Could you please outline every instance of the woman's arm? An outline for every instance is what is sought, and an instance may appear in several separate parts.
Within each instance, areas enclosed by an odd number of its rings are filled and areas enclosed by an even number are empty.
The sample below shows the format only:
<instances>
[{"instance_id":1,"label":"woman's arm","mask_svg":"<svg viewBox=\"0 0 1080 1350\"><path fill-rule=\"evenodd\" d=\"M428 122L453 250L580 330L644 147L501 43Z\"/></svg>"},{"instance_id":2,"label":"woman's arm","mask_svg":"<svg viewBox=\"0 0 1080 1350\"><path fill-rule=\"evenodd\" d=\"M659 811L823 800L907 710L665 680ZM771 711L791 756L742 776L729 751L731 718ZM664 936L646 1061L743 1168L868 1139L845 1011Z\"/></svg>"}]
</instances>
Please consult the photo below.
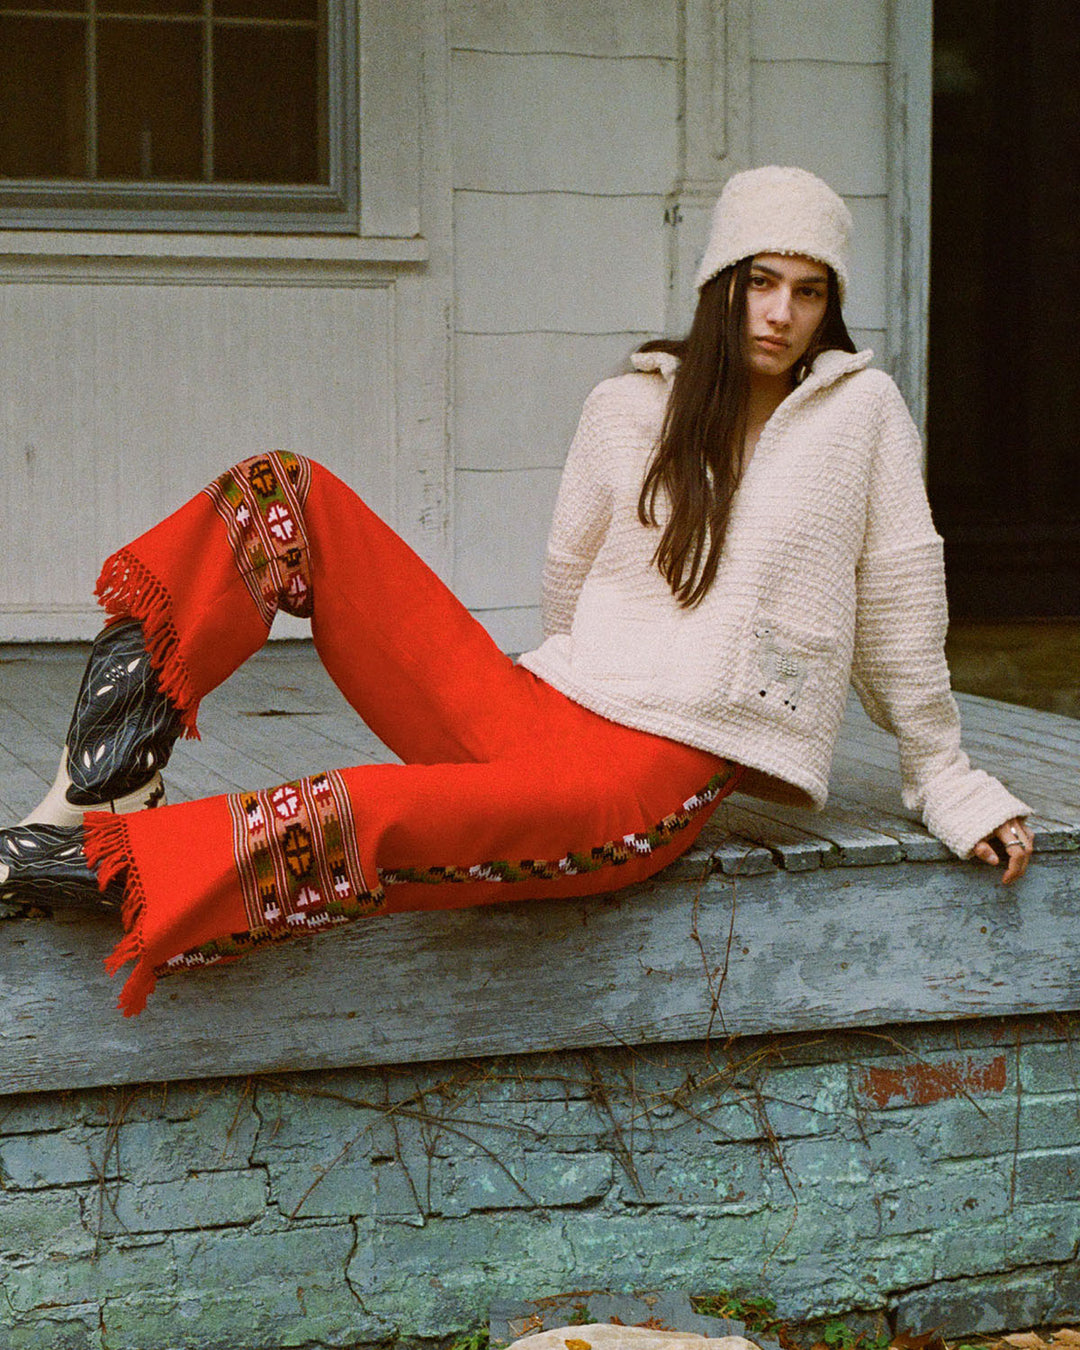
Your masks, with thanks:
<instances>
[{"instance_id":1,"label":"woman's arm","mask_svg":"<svg viewBox=\"0 0 1080 1350\"><path fill-rule=\"evenodd\" d=\"M942 543L933 526L920 469L920 441L899 392L890 381L884 384L872 466L864 544L857 568L857 616L852 681L871 719L897 735L905 805L920 810L929 829L960 855L997 859L987 840L996 835L1004 844L1013 822L1029 814L1029 808L989 775L972 767L960 744L960 722L944 653L947 618ZM1004 877L1011 882L1026 866L1027 847L1022 861L1011 859Z\"/></svg>"}]
</instances>

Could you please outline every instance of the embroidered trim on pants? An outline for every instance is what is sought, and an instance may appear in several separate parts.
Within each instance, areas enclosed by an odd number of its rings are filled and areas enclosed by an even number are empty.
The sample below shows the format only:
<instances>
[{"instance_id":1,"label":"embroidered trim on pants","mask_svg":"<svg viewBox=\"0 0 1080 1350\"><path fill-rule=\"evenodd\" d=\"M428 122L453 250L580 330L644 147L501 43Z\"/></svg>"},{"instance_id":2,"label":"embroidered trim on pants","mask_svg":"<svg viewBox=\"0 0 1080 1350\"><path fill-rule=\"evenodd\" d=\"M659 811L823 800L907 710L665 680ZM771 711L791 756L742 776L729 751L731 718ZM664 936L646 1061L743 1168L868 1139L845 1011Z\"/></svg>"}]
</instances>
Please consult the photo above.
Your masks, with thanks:
<instances>
[{"instance_id":1,"label":"embroidered trim on pants","mask_svg":"<svg viewBox=\"0 0 1080 1350\"><path fill-rule=\"evenodd\" d=\"M300 617L309 617L314 607L307 540L303 523L303 508L311 482L311 465L305 458L286 451L273 451L233 466L204 489L225 523L236 564L265 623L269 627L278 608Z\"/></svg>"},{"instance_id":2,"label":"embroidered trim on pants","mask_svg":"<svg viewBox=\"0 0 1080 1350\"><path fill-rule=\"evenodd\" d=\"M384 897L381 887L369 889L359 858L349 800L341 775L334 771L290 782L273 789L229 795L227 799L232 821L234 857L250 930L210 942L170 960L158 973L163 974L234 958L258 946L304 932L319 931L371 914L381 907Z\"/></svg>"},{"instance_id":3,"label":"embroidered trim on pants","mask_svg":"<svg viewBox=\"0 0 1080 1350\"><path fill-rule=\"evenodd\" d=\"M685 801L680 810L666 816L647 832L630 834L594 847L588 852L571 852L556 860L489 861L465 868L446 865L423 868L380 869L379 878L383 885L410 883L438 884L489 881L512 883L538 878L552 879L597 871L605 867L623 865L634 857L648 855L667 844L691 823L696 814L716 800L740 766L733 766L713 776L703 788Z\"/></svg>"}]
</instances>

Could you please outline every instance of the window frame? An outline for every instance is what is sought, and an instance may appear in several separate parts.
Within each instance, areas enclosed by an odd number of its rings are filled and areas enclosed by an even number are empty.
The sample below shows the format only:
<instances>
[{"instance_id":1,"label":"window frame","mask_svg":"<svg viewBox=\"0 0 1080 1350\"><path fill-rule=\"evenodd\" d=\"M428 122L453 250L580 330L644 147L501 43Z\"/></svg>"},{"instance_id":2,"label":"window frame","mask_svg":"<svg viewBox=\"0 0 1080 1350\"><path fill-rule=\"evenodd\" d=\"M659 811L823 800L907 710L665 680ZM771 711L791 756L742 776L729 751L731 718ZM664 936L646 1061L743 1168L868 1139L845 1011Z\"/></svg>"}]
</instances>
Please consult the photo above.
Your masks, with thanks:
<instances>
[{"instance_id":1,"label":"window frame","mask_svg":"<svg viewBox=\"0 0 1080 1350\"><path fill-rule=\"evenodd\" d=\"M83 231L187 231L229 233L356 233L360 230L359 99L359 41L356 4L345 0L327 0L326 77L328 183L308 185L258 185L181 182L140 183L113 181L10 179L0 180L0 229Z\"/></svg>"}]
</instances>

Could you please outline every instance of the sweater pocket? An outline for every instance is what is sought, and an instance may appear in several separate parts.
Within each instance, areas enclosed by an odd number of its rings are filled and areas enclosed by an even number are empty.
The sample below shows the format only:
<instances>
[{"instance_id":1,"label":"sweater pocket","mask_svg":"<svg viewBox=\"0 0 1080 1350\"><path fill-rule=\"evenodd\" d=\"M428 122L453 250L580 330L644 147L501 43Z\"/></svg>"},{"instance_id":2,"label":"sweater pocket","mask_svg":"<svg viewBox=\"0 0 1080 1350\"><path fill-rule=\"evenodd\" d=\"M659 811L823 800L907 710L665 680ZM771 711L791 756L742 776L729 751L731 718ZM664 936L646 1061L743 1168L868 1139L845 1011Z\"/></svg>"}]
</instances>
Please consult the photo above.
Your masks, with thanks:
<instances>
[{"instance_id":1,"label":"sweater pocket","mask_svg":"<svg viewBox=\"0 0 1080 1350\"><path fill-rule=\"evenodd\" d=\"M835 713L829 693L842 684L837 678L837 639L836 635L781 618L759 606L744 630L736 662L731 698L733 707L763 721L794 730L809 730Z\"/></svg>"}]
</instances>

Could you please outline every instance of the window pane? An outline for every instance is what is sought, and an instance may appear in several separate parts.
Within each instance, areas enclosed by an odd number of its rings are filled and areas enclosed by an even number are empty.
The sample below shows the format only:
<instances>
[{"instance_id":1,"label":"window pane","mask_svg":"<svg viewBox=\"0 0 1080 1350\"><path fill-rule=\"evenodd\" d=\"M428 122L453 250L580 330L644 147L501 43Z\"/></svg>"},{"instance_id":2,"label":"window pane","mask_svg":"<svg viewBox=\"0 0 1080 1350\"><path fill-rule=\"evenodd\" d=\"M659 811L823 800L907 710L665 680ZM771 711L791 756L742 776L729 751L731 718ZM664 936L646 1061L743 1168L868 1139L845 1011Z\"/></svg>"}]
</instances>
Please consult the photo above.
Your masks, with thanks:
<instances>
[{"instance_id":1,"label":"window pane","mask_svg":"<svg viewBox=\"0 0 1080 1350\"><path fill-rule=\"evenodd\" d=\"M315 23L318 19L318 0L214 0L213 9L215 17L237 17L259 19L281 19L309 21Z\"/></svg>"},{"instance_id":2,"label":"window pane","mask_svg":"<svg viewBox=\"0 0 1080 1350\"><path fill-rule=\"evenodd\" d=\"M17 12L23 16L28 12L35 14L56 14L62 12L72 15L80 15L85 13L86 5L85 0L0 0L0 14L7 12Z\"/></svg>"},{"instance_id":3,"label":"window pane","mask_svg":"<svg viewBox=\"0 0 1080 1350\"><path fill-rule=\"evenodd\" d=\"M105 0L97 5L96 12L99 18L105 18L128 15L173 15L200 16L202 12L202 0Z\"/></svg>"},{"instance_id":4,"label":"window pane","mask_svg":"<svg viewBox=\"0 0 1080 1350\"><path fill-rule=\"evenodd\" d=\"M202 34L198 25L110 20L98 25L98 175L99 179L197 181L202 178L201 91L202 85Z\"/></svg>"},{"instance_id":5,"label":"window pane","mask_svg":"<svg viewBox=\"0 0 1080 1350\"><path fill-rule=\"evenodd\" d=\"M86 168L85 127L85 23L77 20L0 17L0 175L7 177L52 179L84 176Z\"/></svg>"},{"instance_id":6,"label":"window pane","mask_svg":"<svg viewBox=\"0 0 1080 1350\"><path fill-rule=\"evenodd\" d=\"M328 181L319 165L316 33L291 29L252 29L215 25L214 96L215 140L215 181L225 182L309 184Z\"/></svg>"}]
</instances>

